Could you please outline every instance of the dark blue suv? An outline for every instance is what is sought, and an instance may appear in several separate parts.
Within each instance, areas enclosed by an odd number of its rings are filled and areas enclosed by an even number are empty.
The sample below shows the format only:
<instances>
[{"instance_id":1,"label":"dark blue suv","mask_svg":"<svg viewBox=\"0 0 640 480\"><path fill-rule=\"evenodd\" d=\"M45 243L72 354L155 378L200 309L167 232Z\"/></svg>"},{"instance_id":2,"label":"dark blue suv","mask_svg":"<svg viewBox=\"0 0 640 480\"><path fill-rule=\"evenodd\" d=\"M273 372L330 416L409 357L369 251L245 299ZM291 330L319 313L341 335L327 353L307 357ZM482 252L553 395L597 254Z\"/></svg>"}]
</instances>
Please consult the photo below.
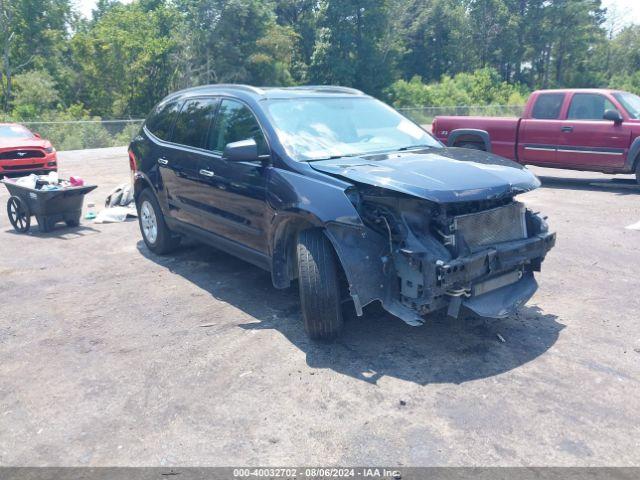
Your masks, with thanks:
<instances>
[{"instance_id":1,"label":"dark blue suv","mask_svg":"<svg viewBox=\"0 0 640 480\"><path fill-rule=\"evenodd\" d=\"M299 286L303 319L307 333L314 339L332 339L341 331L345 307L362 316L364 306L377 301L388 311L412 325L424 324L424 315L444 309L455 318L464 308L486 317L504 317L527 301L538 288L533 275L556 240L543 219L513 198L540 185L537 179L523 166L486 152L445 147L423 129L383 103L356 90L338 87L257 88L239 85L215 85L190 89L167 96L153 111L129 149L142 237L151 251L163 255L177 247L182 236L189 235L270 271L275 288L287 288L296 279Z\"/></svg>"}]
</instances>

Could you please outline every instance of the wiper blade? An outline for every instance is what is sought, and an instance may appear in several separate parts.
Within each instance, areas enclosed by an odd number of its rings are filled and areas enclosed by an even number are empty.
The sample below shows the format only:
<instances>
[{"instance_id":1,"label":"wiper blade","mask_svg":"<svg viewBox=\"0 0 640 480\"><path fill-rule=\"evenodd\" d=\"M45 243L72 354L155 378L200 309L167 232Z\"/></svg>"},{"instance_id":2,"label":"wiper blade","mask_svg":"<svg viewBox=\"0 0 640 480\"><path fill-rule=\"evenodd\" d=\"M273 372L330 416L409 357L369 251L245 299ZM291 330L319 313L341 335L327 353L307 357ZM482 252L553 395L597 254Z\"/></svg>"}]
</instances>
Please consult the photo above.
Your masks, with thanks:
<instances>
[{"instance_id":1,"label":"wiper blade","mask_svg":"<svg viewBox=\"0 0 640 480\"><path fill-rule=\"evenodd\" d=\"M343 158L359 156L363 154L344 154L342 155L334 155L327 157L307 160L307 162L311 162L327 160L339 159Z\"/></svg>"},{"instance_id":2,"label":"wiper blade","mask_svg":"<svg viewBox=\"0 0 640 480\"><path fill-rule=\"evenodd\" d=\"M397 151L406 151L415 149L432 148L436 148L432 145L429 145L426 144L422 145L414 145L398 148L400 149L394 150Z\"/></svg>"}]
</instances>

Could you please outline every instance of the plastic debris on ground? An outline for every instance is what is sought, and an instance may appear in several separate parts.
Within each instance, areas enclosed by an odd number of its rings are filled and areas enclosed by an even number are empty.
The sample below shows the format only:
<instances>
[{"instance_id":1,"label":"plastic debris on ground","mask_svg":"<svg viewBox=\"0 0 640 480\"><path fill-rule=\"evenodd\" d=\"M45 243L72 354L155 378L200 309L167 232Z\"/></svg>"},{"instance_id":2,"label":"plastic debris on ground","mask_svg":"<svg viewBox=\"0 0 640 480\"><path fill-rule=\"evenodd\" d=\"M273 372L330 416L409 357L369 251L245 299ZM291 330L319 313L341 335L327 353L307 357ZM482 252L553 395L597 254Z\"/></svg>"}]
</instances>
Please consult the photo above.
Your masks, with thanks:
<instances>
[{"instance_id":1,"label":"plastic debris on ground","mask_svg":"<svg viewBox=\"0 0 640 480\"><path fill-rule=\"evenodd\" d=\"M134 198L134 190L130 184L121 184L110 193L107 197L105 203L105 207L109 208L117 206L128 206L133 202Z\"/></svg>"},{"instance_id":2,"label":"plastic debris on ground","mask_svg":"<svg viewBox=\"0 0 640 480\"><path fill-rule=\"evenodd\" d=\"M96 203L91 200L87 202L87 212L85 215L85 219L90 220L92 220L96 218L95 208L95 204Z\"/></svg>"},{"instance_id":3,"label":"plastic debris on ground","mask_svg":"<svg viewBox=\"0 0 640 480\"><path fill-rule=\"evenodd\" d=\"M134 205L125 207L121 206L117 206L105 209L99 212L97 216L93 222L99 224L106 223L116 223L123 222L129 217L137 217L137 212Z\"/></svg>"},{"instance_id":4,"label":"plastic debris on ground","mask_svg":"<svg viewBox=\"0 0 640 480\"><path fill-rule=\"evenodd\" d=\"M626 226L625 228L629 230L635 230L640 231L640 221L636 223Z\"/></svg>"},{"instance_id":5,"label":"plastic debris on ground","mask_svg":"<svg viewBox=\"0 0 640 480\"><path fill-rule=\"evenodd\" d=\"M129 184L122 184L116 188L106 197L105 204L105 209L98 213L94 223L113 223L124 222L129 217L137 217L137 210L134 201L134 192L133 187Z\"/></svg>"}]
</instances>

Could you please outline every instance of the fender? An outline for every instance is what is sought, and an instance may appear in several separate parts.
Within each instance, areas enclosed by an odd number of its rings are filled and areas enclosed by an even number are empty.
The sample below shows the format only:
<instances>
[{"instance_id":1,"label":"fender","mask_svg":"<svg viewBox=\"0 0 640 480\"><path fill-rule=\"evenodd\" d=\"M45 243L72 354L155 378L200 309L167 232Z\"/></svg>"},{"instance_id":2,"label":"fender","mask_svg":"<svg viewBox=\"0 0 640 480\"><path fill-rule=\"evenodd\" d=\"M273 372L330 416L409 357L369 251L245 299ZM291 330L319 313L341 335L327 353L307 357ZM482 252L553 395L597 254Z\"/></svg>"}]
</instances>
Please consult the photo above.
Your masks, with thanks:
<instances>
[{"instance_id":1,"label":"fender","mask_svg":"<svg viewBox=\"0 0 640 480\"><path fill-rule=\"evenodd\" d=\"M134 198L137 198L140 193L146 188L151 188L155 195L157 196L157 191L155 187L147 175L140 171L134 172Z\"/></svg>"},{"instance_id":2,"label":"fender","mask_svg":"<svg viewBox=\"0 0 640 480\"><path fill-rule=\"evenodd\" d=\"M628 151L624 166L624 170L627 172L633 173L635 166L635 162L638 157L640 153L640 135L633 140L633 141Z\"/></svg>"},{"instance_id":3,"label":"fender","mask_svg":"<svg viewBox=\"0 0 640 480\"><path fill-rule=\"evenodd\" d=\"M297 232L305 228L322 228L333 247L347 279L357 315L363 316L363 307L378 299L388 311L412 324L422 323L417 314L400 304L392 293L396 278L386 268L389 246L388 239L365 225L350 198L349 189L353 184L331 177L310 177L286 170L272 169L269 180L268 199L273 212L269 230L272 280L275 288L287 288L295 277L296 239Z\"/></svg>"},{"instance_id":4,"label":"fender","mask_svg":"<svg viewBox=\"0 0 640 480\"><path fill-rule=\"evenodd\" d=\"M447 147L453 147L457 139L462 136L472 136L477 137L484 143L485 151L491 153L492 151L491 143L489 133L486 131L478 129L457 129L452 131L449 135L447 142Z\"/></svg>"},{"instance_id":5,"label":"fender","mask_svg":"<svg viewBox=\"0 0 640 480\"><path fill-rule=\"evenodd\" d=\"M269 174L267 200L273 212L268 229L269 242L268 247L272 262L272 280L275 288L287 288L295 277L295 239L297 232L305 228L315 227L325 229L329 223L335 223L363 227L362 219L349 199L347 193L350 183L329 177L326 180L305 176L295 172L281 169L271 169ZM345 273L348 267L340 257Z\"/></svg>"}]
</instances>

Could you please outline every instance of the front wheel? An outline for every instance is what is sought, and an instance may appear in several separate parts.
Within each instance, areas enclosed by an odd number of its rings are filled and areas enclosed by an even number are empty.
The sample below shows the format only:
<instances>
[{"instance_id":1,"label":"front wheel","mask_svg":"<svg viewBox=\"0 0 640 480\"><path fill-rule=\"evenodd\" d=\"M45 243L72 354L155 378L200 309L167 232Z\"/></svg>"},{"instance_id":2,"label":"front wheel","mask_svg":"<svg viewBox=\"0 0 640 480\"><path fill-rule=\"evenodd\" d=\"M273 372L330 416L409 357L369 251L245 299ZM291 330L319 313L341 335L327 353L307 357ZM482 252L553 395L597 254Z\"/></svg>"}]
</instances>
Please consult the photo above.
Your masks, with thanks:
<instances>
[{"instance_id":1,"label":"front wheel","mask_svg":"<svg viewBox=\"0 0 640 480\"><path fill-rule=\"evenodd\" d=\"M7 206L7 211L10 222L17 233L24 233L30 230L30 219L31 215L28 206L19 197L11 196L8 201Z\"/></svg>"},{"instance_id":2,"label":"front wheel","mask_svg":"<svg viewBox=\"0 0 640 480\"><path fill-rule=\"evenodd\" d=\"M306 332L311 339L328 341L336 338L342 330L343 324L340 285L338 273L340 268L333 247L322 231L318 229L311 229L300 232L298 237L297 254L298 280L304 326Z\"/></svg>"},{"instance_id":3,"label":"front wheel","mask_svg":"<svg viewBox=\"0 0 640 480\"><path fill-rule=\"evenodd\" d=\"M151 252L161 255L168 253L175 249L180 244L180 237L175 235L167 226L162 212L158 202L155 196L149 189L145 189L140 195L137 202L139 223L140 229L145 243Z\"/></svg>"}]
</instances>

